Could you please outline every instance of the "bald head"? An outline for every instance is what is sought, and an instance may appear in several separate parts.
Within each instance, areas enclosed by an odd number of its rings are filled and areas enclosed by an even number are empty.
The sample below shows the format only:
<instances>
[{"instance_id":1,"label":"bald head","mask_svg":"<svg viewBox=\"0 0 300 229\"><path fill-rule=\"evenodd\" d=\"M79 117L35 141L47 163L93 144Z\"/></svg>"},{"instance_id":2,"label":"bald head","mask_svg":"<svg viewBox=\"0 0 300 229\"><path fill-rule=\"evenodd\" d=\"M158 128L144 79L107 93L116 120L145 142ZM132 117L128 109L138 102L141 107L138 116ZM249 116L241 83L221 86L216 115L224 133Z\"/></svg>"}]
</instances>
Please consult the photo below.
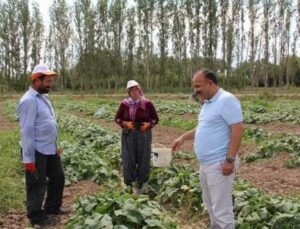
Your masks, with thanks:
<instances>
[{"instance_id":1,"label":"bald head","mask_svg":"<svg viewBox=\"0 0 300 229\"><path fill-rule=\"evenodd\" d=\"M193 78L196 77L198 77L202 75L205 78L212 81L215 85L218 85L216 74L212 71L208 69L201 69L196 72L195 73L193 76Z\"/></svg>"}]
</instances>

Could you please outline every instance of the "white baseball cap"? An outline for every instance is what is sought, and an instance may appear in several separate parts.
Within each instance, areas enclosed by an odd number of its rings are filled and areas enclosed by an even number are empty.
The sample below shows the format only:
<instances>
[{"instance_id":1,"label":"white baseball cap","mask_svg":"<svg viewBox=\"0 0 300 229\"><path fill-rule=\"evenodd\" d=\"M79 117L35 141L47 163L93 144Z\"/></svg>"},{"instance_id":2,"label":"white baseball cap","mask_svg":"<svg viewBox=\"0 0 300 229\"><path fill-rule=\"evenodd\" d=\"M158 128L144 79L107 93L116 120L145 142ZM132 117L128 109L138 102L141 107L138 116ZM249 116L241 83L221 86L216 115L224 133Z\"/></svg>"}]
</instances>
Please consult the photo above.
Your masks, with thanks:
<instances>
[{"instance_id":1,"label":"white baseball cap","mask_svg":"<svg viewBox=\"0 0 300 229\"><path fill-rule=\"evenodd\" d=\"M53 76L57 76L57 73L53 71L52 72L46 64L39 64L35 66L32 72L31 76L31 80L33 80L37 78L41 75Z\"/></svg>"},{"instance_id":2,"label":"white baseball cap","mask_svg":"<svg viewBox=\"0 0 300 229\"><path fill-rule=\"evenodd\" d=\"M139 86L139 83L137 81L133 80L129 80L127 83L127 87L126 88L127 90L132 87L137 86Z\"/></svg>"}]
</instances>

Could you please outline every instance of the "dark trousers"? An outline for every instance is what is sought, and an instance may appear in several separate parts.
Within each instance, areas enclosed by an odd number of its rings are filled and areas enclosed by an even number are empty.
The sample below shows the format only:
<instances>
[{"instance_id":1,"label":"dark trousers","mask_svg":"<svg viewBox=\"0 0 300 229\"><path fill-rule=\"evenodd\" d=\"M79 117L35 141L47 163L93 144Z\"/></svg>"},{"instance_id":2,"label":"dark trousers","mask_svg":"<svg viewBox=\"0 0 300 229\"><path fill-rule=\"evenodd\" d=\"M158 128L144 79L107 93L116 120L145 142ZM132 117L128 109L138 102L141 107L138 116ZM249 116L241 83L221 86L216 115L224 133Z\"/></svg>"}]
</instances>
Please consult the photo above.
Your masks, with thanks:
<instances>
[{"instance_id":1,"label":"dark trousers","mask_svg":"<svg viewBox=\"0 0 300 229\"><path fill-rule=\"evenodd\" d=\"M41 221L46 218L46 213L52 213L57 212L60 208L62 204L62 199L65 179L60 157L59 155L45 155L35 151L36 166L36 170L33 172L26 171L25 177L26 179L27 205L27 216L32 223ZM43 201L44 203L44 211L43 208Z\"/></svg>"},{"instance_id":2,"label":"dark trousers","mask_svg":"<svg viewBox=\"0 0 300 229\"><path fill-rule=\"evenodd\" d=\"M124 184L129 185L136 181L139 188L148 181L150 170L151 149L152 135L151 131L152 130L148 129L144 131L134 131L122 130L122 160L124 176Z\"/></svg>"}]
</instances>

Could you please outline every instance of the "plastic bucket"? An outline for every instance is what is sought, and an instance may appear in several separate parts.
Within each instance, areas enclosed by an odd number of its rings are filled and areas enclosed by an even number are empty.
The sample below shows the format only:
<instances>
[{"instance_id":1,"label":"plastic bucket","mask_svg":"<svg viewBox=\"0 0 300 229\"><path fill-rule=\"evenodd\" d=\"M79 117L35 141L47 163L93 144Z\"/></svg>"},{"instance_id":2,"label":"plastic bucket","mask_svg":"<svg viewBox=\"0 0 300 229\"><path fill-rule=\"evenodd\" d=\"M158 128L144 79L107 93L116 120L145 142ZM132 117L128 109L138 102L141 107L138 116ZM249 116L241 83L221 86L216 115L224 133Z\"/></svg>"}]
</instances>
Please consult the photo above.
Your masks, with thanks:
<instances>
[{"instance_id":1,"label":"plastic bucket","mask_svg":"<svg viewBox=\"0 0 300 229\"><path fill-rule=\"evenodd\" d=\"M164 146L159 146L157 147L152 147L152 165L155 167L166 167L170 166L172 159L172 152L171 148L163 147Z\"/></svg>"}]
</instances>

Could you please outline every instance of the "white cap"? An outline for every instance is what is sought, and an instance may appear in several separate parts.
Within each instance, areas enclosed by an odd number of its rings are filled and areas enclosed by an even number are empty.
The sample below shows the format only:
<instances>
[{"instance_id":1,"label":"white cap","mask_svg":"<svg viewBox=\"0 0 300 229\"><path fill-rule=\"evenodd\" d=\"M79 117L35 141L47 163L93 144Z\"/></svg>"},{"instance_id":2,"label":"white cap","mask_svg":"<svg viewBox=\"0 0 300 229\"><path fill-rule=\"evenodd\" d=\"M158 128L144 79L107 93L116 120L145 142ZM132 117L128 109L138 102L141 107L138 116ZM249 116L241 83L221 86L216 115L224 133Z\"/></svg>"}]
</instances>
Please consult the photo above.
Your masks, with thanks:
<instances>
[{"instance_id":1,"label":"white cap","mask_svg":"<svg viewBox=\"0 0 300 229\"><path fill-rule=\"evenodd\" d=\"M127 90L132 87L140 85L139 84L137 81L133 80L129 80L127 83L127 87L126 88Z\"/></svg>"},{"instance_id":2,"label":"white cap","mask_svg":"<svg viewBox=\"0 0 300 229\"><path fill-rule=\"evenodd\" d=\"M51 76L55 76L58 74L55 72L50 70L48 66L45 64L39 64L35 66L32 72L31 79L34 79L40 76L41 74Z\"/></svg>"}]
</instances>

